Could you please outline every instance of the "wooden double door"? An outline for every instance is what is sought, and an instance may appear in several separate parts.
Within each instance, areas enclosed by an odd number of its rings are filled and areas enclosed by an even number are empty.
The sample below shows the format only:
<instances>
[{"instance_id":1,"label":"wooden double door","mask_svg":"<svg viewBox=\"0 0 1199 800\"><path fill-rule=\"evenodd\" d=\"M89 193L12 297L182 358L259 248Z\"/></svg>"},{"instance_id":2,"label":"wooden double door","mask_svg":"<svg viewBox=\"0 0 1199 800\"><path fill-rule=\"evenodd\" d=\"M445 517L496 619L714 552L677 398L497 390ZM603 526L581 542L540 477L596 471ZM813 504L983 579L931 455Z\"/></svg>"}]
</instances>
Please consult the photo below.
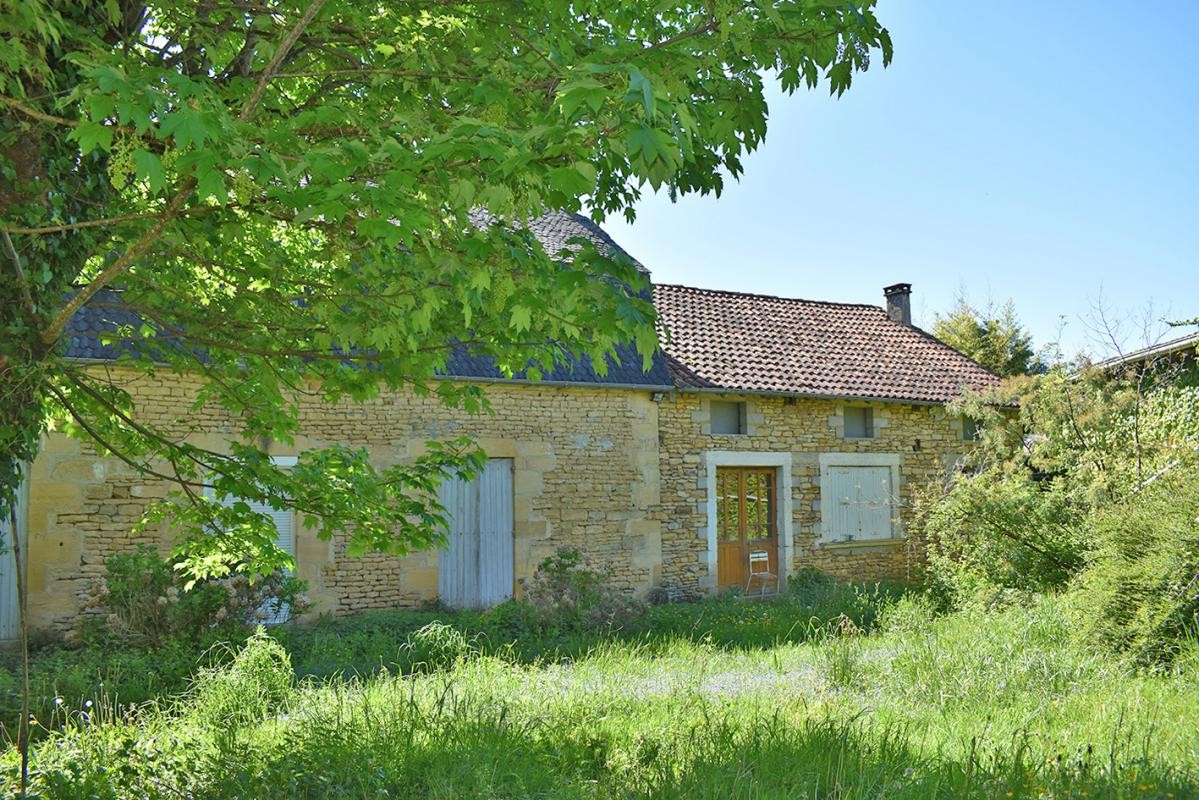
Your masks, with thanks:
<instances>
[{"instance_id":1,"label":"wooden double door","mask_svg":"<svg viewBox=\"0 0 1199 800\"><path fill-rule=\"evenodd\" d=\"M469 481L456 478L444 480L440 490L440 502L446 510L450 524L447 545L439 555L438 589L441 601L452 608L487 608L512 598L514 585L514 538L513 461L509 459L490 459L478 476Z\"/></svg>"},{"instance_id":2,"label":"wooden double door","mask_svg":"<svg viewBox=\"0 0 1199 800\"><path fill-rule=\"evenodd\" d=\"M779 574L778 562L777 505L777 470L769 467L718 467L716 475L717 509L717 582L719 590L739 586L745 589L750 582L750 554L765 552L769 573L777 577L769 579L753 578L752 588L773 590ZM755 574L763 571L763 562L754 566Z\"/></svg>"}]
</instances>

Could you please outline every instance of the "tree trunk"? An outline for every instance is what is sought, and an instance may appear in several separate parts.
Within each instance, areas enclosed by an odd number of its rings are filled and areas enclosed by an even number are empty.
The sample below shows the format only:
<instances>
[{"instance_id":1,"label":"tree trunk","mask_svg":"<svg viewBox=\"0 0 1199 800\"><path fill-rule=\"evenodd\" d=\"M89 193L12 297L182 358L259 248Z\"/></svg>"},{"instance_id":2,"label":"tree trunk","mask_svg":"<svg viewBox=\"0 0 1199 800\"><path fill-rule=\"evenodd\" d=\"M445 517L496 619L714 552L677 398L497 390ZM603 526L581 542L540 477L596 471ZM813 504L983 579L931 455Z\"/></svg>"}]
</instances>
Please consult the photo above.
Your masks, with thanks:
<instances>
[{"instance_id":1,"label":"tree trunk","mask_svg":"<svg viewBox=\"0 0 1199 800\"><path fill-rule=\"evenodd\" d=\"M18 623L22 654L22 691L21 714L18 726L17 743L21 761L19 797L23 800L27 795L29 744L30 687L27 604L27 584L23 550L21 546L21 537L15 503L9 503L9 515L13 540L12 547L17 585L18 609Z\"/></svg>"}]
</instances>

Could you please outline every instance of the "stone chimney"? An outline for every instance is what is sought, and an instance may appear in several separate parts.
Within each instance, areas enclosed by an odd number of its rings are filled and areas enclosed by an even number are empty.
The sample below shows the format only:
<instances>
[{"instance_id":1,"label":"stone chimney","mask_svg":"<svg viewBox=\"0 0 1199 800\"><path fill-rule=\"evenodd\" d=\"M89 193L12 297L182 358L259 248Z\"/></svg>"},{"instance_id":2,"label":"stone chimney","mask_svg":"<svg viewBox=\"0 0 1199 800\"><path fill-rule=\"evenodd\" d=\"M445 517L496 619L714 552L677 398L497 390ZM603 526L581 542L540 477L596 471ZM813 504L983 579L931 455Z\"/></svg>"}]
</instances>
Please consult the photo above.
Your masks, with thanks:
<instances>
[{"instance_id":1,"label":"stone chimney","mask_svg":"<svg viewBox=\"0 0 1199 800\"><path fill-rule=\"evenodd\" d=\"M910 303L911 289L911 283L898 283L884 288L884 293L887 313L890 320L911 326L911 307Z\"/></svg>"}]
</instances>

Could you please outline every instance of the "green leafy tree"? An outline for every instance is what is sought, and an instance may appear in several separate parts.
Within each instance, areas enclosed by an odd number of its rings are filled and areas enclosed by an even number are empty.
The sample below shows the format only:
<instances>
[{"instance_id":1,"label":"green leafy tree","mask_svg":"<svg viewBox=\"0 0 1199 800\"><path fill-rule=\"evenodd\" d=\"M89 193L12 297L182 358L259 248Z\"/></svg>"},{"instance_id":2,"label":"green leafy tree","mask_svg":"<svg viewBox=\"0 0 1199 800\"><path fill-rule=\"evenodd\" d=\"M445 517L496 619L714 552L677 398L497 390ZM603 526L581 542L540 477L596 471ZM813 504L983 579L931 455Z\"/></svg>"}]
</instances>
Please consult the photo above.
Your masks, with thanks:
<instances>
[{"instance_id":1,"label":"green leafy tree","mask_svg":"<svg viewBox=\"0 0 1199 800\"><path fill-rule=\"evenodd\" d=\"M226 3L113 0L0 0L0 376L0 508L10 505L20 463L30 461L48 424L89 438L139 471L172 480L180 491L150 514L182 531L226 531L224 536L191 536L183 546L194 576L213 576L240 565L262 573L285 565L264 515L205 501L203 488L298 510L322 537L348 529L351 549L400 552L435 541L440 515L433 497L442 475L480 463L469 442L444 443L413 464L379 471L361 451L338 446L306 453L289 473L273 468L261 442L290 442L298 431L300 397L315 390L328 402L360 401L406 386L475 412L485 402L476 388L432 380L458 345L493 357L504 370L536 376L571 354L589 356L600 370L626 341L647 359L656 346L645 278L633 264L579 243L567 253L546 253L520 223L551 209L627 214L645 184L685 192L717 192L766 133L764 74L774 74L787 91L824 82L839 94L876 51L889 60L892 43L867 2L692 3L456 2L441 3L284 0ZM122 385L63 358L63 335L70 317L87 303L131 308L145 323L118 331L129 369L186 372L200 378L196 406L220 409L241 425L227 453L188 444L185 433L146 425Z\"/></svg>"},{"instance_id":2,"label":"green leafy tree","mask_svg":"<svg viewBox=\"0 0 1199 800\"><path fill-rule=\"evenodd\" d=\"M1043 373L1046 367L1033 351L1031 337L1021 324L1010 300L998 307L991 303L980 309L972 305L963 298L959 298L954 308L947 315L937 315L933 327L934 335L988 369L1004 377Z\"/></svg>"},{"instance_id":3,"label":"green leafy tree","mask_svg":"<svg viewBox=\"0 0 1199 800\"><path fill-rule=\"evenodd\" d=\"M644 359L656 348L644 276L631 264L582 244L568 254L544 252L521 223L552 209L627 215L645 184L682 194L717 192L766 134L765 75L792 91L824 82L839 95L875 53L890 59L891 41L870 1L710 2L362 2L358 0L162 0L0 0L0 512L10 516L21 464L31 460L48 425L85 437L138 471L173 481L179 492L151 513L185 532L226 532L187 538L183 548L194 577L219 575L240 565L260 574L286 564L264 515L205 501L204 488L295 510L323 536L350 530L350 547L399 553L434 541L441 518L434 491L443 474L479 463L480 454L464 442L435 447L415 463L380 471L360 451L338 446L304 454L290 473L273 468L262 442L290 442L298 431L300 396L316 391L328 402L361 401L401 386L438 394L445 402L475 412L483 401L477 389L432 380L457 345L494 357L502 369L537 375L570 354L589 356L601 371L620 343L633 342ZM144 422L123 383L63 359L63 334L74 314L87 304L120 304L144 321L117 332L134 373L185 372L199 379L195 409L216 408L240 426L228 451L214 452L189 443L186 429L161 430Z\"/></svg>"}]
</instances>

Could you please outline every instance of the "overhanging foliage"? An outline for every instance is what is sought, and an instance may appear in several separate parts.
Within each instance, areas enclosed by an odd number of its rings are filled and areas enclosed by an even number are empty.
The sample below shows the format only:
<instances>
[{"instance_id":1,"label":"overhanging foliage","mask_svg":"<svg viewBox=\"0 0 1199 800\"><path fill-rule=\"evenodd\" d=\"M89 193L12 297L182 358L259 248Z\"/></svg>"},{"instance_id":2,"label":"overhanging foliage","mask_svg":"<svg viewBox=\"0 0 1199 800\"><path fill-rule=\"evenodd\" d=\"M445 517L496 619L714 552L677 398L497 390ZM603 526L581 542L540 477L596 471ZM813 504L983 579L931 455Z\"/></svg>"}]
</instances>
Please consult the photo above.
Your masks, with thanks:
<instances>
[{"instance_id":1,"label":"overhanging foliage","mask_svg":"<svg viewBox=\"0 0 1199 800\"><path fill-rule=\"evenodd\" d=\"M627 214L645 184L679 193L719 191L766 134L764 75L775 75L787 91L824 82L839 95L875 51L890 60L891 42L868 2L661 3L533 2L364 3L353 0L291 0L141 3L130 0L0 0L0 229L5 279L0 282L0 507L11 498L18 463L32 458L47 424L89 437L139 470L176 481L180 494L154 513L186 531L221 530L231 535L193 537L186 549L196 575L213 575L247 560L254 571L279 567L266 516L206 501L203 488L302 510L323 535L352 529L354 546L398 552L428 544L440 514L430 492L442 475L479 463L468 444L435 449L416 465L380 472L361 453L337 446L305 455L291 476L271 466L262 441L291 442L298 431L300 399L312 392L329 402L362 400L407 385L471 410L483 403L476 389L432 381L456 343L493 358L506 370L546 370L569 353L587 355L600 369L619 343L632 341L645 359L656 347L644 276L634 264L581 244L569 254L545 252L520 224L550 209ZM169 336L173 346L135 349L124 361L140 372L190 372L202 378L196 407L222 408L239 423L236 445L217 453L188 443L187 434L146 425L124 388L62 359L61 337L73 312L111 291L147 324L120 333L132 343Z\"/></svg>"}]
</instances>

